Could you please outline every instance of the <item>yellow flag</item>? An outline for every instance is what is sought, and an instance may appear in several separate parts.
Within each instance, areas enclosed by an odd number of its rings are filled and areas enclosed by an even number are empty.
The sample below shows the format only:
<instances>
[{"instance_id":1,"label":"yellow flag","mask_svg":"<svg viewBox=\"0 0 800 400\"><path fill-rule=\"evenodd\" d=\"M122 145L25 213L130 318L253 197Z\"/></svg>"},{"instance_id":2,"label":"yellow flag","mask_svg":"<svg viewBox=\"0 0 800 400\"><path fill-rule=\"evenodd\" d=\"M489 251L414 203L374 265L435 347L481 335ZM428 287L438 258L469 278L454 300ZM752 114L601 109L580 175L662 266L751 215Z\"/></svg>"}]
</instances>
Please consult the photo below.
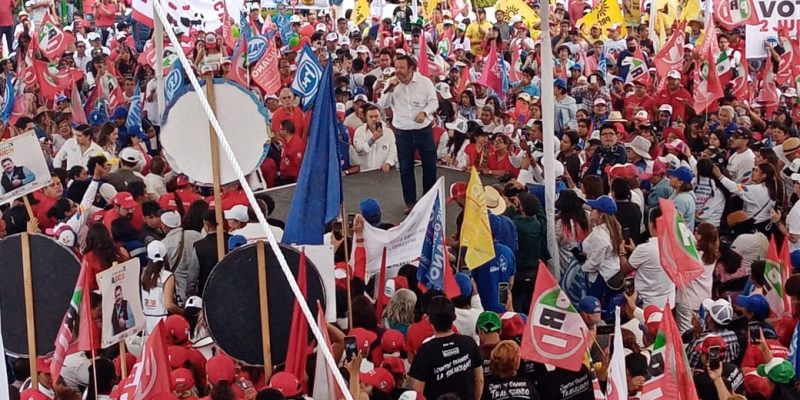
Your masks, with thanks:
<instances>
[{"instance_id":1,"label":"yellow flag","mask_svg":"<svg viewBox=\"0 0 800 400\"><path fill-rule=\"evenodd\" d=\"M425 13L426 17L430 20L432 16L433 11L438 7L439 1L437 0L429 0L426 2Z\"/></svg>"},{"instance_id":2,"label":"yellow flag","mask_svg":"<svg viewBox=\"0 0 800 400\"><path fill-rule=\"evenodd\" d=\"M520 15L523 21L531 31L531 36L534 38L538 37L539 30L534 30L533 26L540 23L540 17L531 7L522 0L499 0L495 5L495 10L503 10L506 14L506 22L514 15Z\"/></svg>"},{"instance_id":3,"label":"yellow flag","mask_svg":"<svg viewBox=\"0 0 800 400\"><path fill-rule=\"evenodd\" d=\"M679 12L683 21L690 21L696 19L702 19L701 8L699 0L681 0L679 3Z\"/></svg>"},{"instance_id":4,"label":"yellow flag","mask_svg":"<svg viewBox=\"0 0 800 400\"><path fill-rule=\"evenodd\" d=\"M600 0L595 6L587 15L577 21L577 26L579 26L584 36L590 36L591 27L596 24L600 26L601 30L605 33L607 29L614 24L618 24L620 28L620 38L626 37L627 33L622 12L616 0Z\"/></svg>"},{"instance_id":5,"label":"yellow flag","mask_svg":"<svg viewBox=\"0 0 800 400\"><path fill-rule=\"evenodd\" d=\"M351 16L352 21L357 25L359 25L363 22L366 21L370 14L370 6L368 0L357 0L353 12Z\"/></svg>"},{"instance_id":6,"label":"yellow flag","mask_svg":"<svg viewBox=\"0 0 800 400\"><path fill-rule=\"evenodd\" d=\"M463 220L460 238L462 246L466 246L465 262L469 269L474 269L495 258L493 240L488 216L484 189L477 171L473 166L467 190L464 208Z\"/></svg>"}]
</instances>

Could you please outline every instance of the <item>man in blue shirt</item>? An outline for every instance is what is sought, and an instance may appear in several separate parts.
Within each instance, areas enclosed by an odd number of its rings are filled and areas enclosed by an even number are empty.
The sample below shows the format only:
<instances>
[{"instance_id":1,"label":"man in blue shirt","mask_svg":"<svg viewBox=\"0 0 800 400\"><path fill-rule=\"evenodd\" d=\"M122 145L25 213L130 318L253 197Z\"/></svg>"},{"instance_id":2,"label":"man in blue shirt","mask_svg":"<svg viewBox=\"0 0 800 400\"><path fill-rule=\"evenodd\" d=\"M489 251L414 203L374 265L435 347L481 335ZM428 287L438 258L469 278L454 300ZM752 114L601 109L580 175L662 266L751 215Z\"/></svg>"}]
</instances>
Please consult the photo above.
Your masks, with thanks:
<instances>
[{"instance_id":1,"label":"man in blue shirt","mask_svg":"<svg viewBox=\"0 0 800 400\"><path fill-rule=\"evenodd\" d=\"M498 313L502 313L506 311L505 305L500 303L498 290L499 284L503 282L508 283L516 271L516 260L514 252L507 246L495 241L494 244L495 258L480 266L472 271L472 275L476 282L477 290L483 306L485 310L493 311ZM492 224L492 233L493 237L497 238L499 233L494 230L502 225L500 224Z\"/></svg>"}]
</instances>

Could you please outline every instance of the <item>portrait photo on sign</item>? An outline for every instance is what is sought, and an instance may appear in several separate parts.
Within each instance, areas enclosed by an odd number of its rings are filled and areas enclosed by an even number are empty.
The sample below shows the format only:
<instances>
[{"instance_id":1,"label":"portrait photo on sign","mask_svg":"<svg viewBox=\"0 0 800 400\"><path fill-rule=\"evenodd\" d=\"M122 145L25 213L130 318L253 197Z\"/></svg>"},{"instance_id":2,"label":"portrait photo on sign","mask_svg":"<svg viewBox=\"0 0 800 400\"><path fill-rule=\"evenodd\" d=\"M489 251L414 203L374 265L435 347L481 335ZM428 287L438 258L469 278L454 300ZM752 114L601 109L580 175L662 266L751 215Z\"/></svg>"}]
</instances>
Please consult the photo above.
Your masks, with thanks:
<instances>
[{"instance_id":1,"label":"portrait photo on sign","mask_svg":"<svg viewBox=\"0 0 800 400\"><path fill-rule=\"evenodd\" d=\"M0 142L0 166L2 173L0 180L0 204L4 204L22 196L48 186L51 181L49 170L38 140L35 133L31 132Z\"/></svg>"},{"instance_id":2,"label":"portrait photo on sign","mask_svg":"<svg viewBox=\"0 0 800 400\"><path fill-rule=\"evenodd\" d=\"M121 340L138 332L144 327L145 319L142 309L140 296L139 273L140 269L138 257L123 263L119 264L97 274L97 278L102 298L102 346L107 347L117 343Z\"/></svg>"}]
</instances>

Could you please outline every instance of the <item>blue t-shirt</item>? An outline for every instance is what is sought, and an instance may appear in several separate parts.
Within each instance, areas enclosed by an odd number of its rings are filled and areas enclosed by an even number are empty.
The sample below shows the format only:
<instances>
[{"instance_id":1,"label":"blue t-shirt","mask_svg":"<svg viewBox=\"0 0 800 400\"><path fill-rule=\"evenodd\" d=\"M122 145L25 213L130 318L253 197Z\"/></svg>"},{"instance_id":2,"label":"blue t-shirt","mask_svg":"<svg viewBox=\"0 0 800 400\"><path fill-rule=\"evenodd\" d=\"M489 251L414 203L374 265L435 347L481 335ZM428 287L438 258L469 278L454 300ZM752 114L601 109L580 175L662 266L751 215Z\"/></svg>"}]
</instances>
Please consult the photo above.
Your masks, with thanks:
<instances>
[{"instance_id":1,"label":"blue t-shirt","mask_svg":"<svg viewBox=\"0 0 800 400\"><path fill-rule=\"evenodd\" d=\"M505 306L499 303L498 285L502 282L509 282L510 278L516 273L516 262L514 252L508 247L495 241L494 246L496 257L485 264L482 265L472 271L472 275L476 282L478 293L484 309L487 310L502 313L506 311Z\"/></svg>"}]
</instances>

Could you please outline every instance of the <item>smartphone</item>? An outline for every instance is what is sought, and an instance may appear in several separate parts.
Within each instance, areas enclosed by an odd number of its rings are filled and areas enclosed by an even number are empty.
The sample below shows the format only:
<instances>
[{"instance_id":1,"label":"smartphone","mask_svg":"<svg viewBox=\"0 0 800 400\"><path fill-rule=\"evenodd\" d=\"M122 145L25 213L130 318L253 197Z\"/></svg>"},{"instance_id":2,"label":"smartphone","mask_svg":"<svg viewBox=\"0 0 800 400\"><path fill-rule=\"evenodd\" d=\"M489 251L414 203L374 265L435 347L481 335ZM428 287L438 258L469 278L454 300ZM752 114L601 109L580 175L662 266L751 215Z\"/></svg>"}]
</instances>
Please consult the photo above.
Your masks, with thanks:
<instances>
[{"instance_id":1,"label":"smartphone","mask_svg":"<svg viewBox=\"0 0 800 400\"><path fill-rule=\"evenodd\" d=\"M613 325L598 325L596 328L596 334L599 335L609 335L613 334L615 326Z\"/></svg>"},{"instance_id":2,"label":"smartphone","mask_svg":"<svg viewBox=\"0 0 800 400\"><path fill-rule=\"evenodd\" d=\"M623 239L627 245L627 243L630 240L631 236L630 237L631 231L629 227L625 227L622 231L623 235Z\"/></svg>"},{"instance_id":3,"label":"smartphone","mask_svg":"<svg viewBox=\"0 0 800 400\"><path fill-rule=\"evenodd\" d=\"M756 320L748 323L748 328L750 343L756 344L760 343L761 329L759 324Z\"/></svg>"},{"instance_id":4,"label":"smartphone","mask_svg":"<svg viewBox=\"0 0 800 400\"><path fill-rule=\"evenodd\" d=\"M341 221L334 221L332 225L332 232L334 236L338 239L342 238L342 225Z\"/></svg>"},{"instance_id":5,"label":"smartphone","mask_svg":"<svg viewBox=\"0 0 800 400\"><path fill-rule=\"evenodd\" d=\"M632 277L628 277L624 278L624 283L625 293L629 296L633 295L635 289L634 282L634 278Z\"/></svg>"},{"instance_id":6,"label":"smartphone","mask_svg":"<svg viewBox=\"0 0 800 400\"><path fill-rule=\"evenodd\" d=\"M709 361L708 368L711 370L717 370L720 366L720 346L710 346L709 349Z\"/></svg>"},{"instance_id":7,"label":"smartphone","mask_svg":"<svg viewBox=\"0 0 800 400\"><path fill-rule=\"evenodd\" d=\"M509 284L506 282L500 282L498 285L498 299L501 305L505 305L506 304L508 300L509 288Z\"/></svg>"},{"instance_id":8,"label":"smartphone","mask_svg":"<svg viewBox=\"0 0 800 400\"><path fill-rule=\"evenodd\" d=\"M357 341L355 336L345 336L344 341L344 346L347 362L352 361L357 354L358 350Z\"/></svg>"},{"instance_id":9,"label":"smartphone","mask_svg":"<svg viewBox=\"0 0 800 400\"><path fill-rule=\"evenodd\" d=\"M353 230L354 225L354 221L356 214L354 213L348 213L347 216L347 222L348 232L352 232Z\"/></svg>"}]
</instances>

